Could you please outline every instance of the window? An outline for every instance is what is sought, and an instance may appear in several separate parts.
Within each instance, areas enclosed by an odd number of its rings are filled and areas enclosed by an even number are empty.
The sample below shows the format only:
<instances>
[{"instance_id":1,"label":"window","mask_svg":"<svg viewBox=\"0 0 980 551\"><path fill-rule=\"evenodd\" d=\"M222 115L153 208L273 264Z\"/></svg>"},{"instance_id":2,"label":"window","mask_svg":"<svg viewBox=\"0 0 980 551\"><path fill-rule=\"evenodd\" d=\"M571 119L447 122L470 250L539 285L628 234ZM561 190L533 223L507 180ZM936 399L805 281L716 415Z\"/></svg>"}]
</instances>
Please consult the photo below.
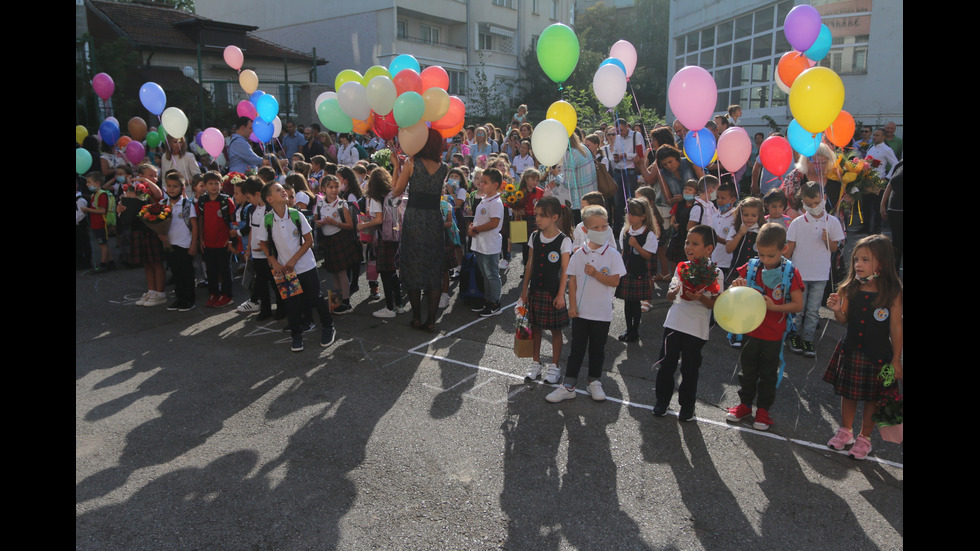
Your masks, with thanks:
<instances>
[{"instance_id":1,"label":"window","mask_svg":"<svg viewBox=\"0 0 980 551\"><path fill-rule=\"evenodd\" d=\"M427 43L434 44L439 44L439 30L438 28L425 25L420 25L420 32L422 41Z\"/></svg>"},{"instance_id":2,"label":"window","mask_svg":"<svg viewBox=\"0 0 980 551\"><path fill-rule=\"evenodd\" d=\"M559 7L559 0L552 0L551 15L551 19L556 20L558 19Z\"/></svg>"},{"instance_id":3,"label":"window","mask_svg":"<svg viewBox=\"0 0 980 551\"><path fill-rule=\"evenodd\" d=\"M480 32L478 36L478 50L493 50L493 36L489 33Z\"/></svg>"},{"instance_id":4,"label":"window","mask_svg":"<svg viewBox=\"0 0 980 551\"><path fill-rule=\"evenodd\" d=\"M538 0L532 0L532 13L535 14L539 14L538 5Z\"/></svg>"},{"instance_id":5,"label":"window","mask_svg":"<svg viewBox=\"0 0 980 551\"><path fill-rule=\"evenodd\" d=\"M514 6L513 4L514 0L493 0L493 4L499 6L507 7L509 8L513 8Z\"/></svg>"},{"instance_id":6,"label":"window","mask_svg":"<svg viewBox=\"0 0 980 551\"><path fill-rule=\"evenodd\" d=\"M397 36L399 39L403 39L407 37L407 21L403 20L397 20Z\"/></svg>"},{"instance_id":7,"label":"window","mask_svg":"<svg viewBox=\"0 0 980 551\"><path fill-rule=\"evenodd\" d=\"M466 91L466 73L463 71L447 69L447 72L449 76L449 82L448 93L452 95L465 95Z\"/></svg>"}]
</instances>

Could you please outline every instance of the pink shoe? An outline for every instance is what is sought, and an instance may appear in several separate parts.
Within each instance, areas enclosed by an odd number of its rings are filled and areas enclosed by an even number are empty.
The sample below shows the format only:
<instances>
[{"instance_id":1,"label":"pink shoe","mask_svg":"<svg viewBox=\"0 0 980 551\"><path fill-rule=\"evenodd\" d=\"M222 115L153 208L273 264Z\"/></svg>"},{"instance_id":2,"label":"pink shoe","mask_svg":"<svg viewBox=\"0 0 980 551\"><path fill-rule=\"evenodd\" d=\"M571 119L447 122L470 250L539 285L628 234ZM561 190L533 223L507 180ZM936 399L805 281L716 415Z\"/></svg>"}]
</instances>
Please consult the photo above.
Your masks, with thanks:
<instances>
[{"instance_id":1,"label":"pink shoe","mask_svg":"<svg viewBox=\"0 0 980 551\"><path fill-rule=\"evenodd\" d=\"M827 445L831 449L839 451L844 449L847 446L855 443L855 440L852 431L842 427L837 432L835 436L831 438Z\"/></svg>"},{"instance_id":2,"label":"pink shoe","mask_svg":"<svg viewBox=\"0 0 980 551\"><path fill-rule=\"evenodd\" d=\"M858 435L855 443L850 450L848 455L855 459L864 460L871 451L871 444L869 439L862 435Z\"/></svg>"}]
</instances>

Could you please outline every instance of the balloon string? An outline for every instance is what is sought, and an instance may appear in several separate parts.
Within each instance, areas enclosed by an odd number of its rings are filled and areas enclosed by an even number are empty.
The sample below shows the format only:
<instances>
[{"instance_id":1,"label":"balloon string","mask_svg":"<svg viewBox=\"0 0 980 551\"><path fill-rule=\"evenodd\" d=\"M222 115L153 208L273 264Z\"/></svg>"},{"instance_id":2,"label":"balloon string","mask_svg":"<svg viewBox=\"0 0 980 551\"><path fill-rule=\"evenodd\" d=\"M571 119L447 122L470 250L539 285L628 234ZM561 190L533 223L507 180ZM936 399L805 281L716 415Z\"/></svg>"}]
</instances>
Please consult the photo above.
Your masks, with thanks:
<instances>
[{"instance_id":1,"label":"balloon string","mask_svg":"<svg viewBox=\"0 0 980 551\"><path fill-rule=\"evenodd\" d=\"M629 78L627 78L628 83L630 87L630 92L637 110L637 114L641 119L642 121L642 116L638 102L636 98L635 92L632 86L632 84L629 80Z\"/></svg>"},{"instance_id":2,"label":"balloon string","mask_svg":"<svg viewBox=\"0 0 980 551\"><path fill-rule=\"evenodd\" d=\"M622 177L622 186L624 197L624 202L630 198L630 196L627 191L627 171L624 167L621 171ZM625 167L625 153L623 141L621 135L619 135L617 141L619 144L621 159ZM618 135L621 132L619 123L618 110L614 110L614 117Z\"/></svg>"}]
</instances>

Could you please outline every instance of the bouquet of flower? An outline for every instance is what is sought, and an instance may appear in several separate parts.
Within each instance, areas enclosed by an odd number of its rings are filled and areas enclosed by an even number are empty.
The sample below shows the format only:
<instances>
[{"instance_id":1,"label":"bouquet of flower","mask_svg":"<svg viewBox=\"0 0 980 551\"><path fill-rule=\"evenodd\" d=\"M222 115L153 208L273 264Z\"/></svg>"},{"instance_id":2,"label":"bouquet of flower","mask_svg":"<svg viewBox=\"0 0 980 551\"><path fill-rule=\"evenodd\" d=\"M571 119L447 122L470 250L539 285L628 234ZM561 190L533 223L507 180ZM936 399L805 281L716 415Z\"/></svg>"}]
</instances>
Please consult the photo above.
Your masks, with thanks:
<instances>
[{"instance_id":1,"label":"bouquet of flower","mask_svg":"<svg viewBox=\"0 0 980 551\"><path fill-rule=\"evenodd\" d=\"M517 317L517 325L514 343L514 349L516 356L520 358L529 357L533 357L533 341L530 327L526 316L527 312L526 307L520 306L516 309Z\"/></svg>"},{"instance_id":2,"label":"bouquet of flower","mask_svg":"<svg viewBox=\"0 0 980 551\"><path fill-rule=\"evenodd\" d=\"M709 292L718 294L720 290L717 282L716 263L707 258L702 257L694 260L682 263L680 269L680 274L683 286L683 292L680 296L686 300L683 295L686 293L702 293Z\"/></svg>"},{"instance_id":3,"label":"bouquet of flower","mask_svg":"<svg viewBox=\"0 0 980 551\"><path fill-rule=\"evenodd\" d=\"M886 187L886 183L879 175L876 169L881 164L880 160L869 157L861 159L855 151L839 155L835 164L837 168L826 175L828 179L841 182L841 195L838 199L836 210L839 216L851 218L849 225L853 222L854 209L858 212L859 219L863 224L863 218L860 205L861 199L867 194L878 195Z\"/></svg>"},{"instance_id":4,"label":"bouquet of flower","mask_svg":"<svg viewBox=\"0 0 980 551\"><path fill-rule=\"evenodd\" d=\"M391 150L386 148L387 149L380 149L371 155L371 161L381 167L385 168L390 174L393 170L393 167L391 159Z\"/></svg>"},{"instance_id":5,"label":"bouquet of flower","mask_svg":"<svg viewBox=\"0 0 980 551\"><path fill-rule=\"evenodd\" d=\"M501 200L504 202L505 206L512 207L516 206L524 197L524 192L516 188L516 186L512 183L508 183L504 186L504 190L501 194Z\"/></svg>"},{"instance_id":6,"label":"bouquet of flower","mask_svg":"<svg viewBox=\"0 0 980 551\"><path fill-rule=\"evenodd\" d=\"M901 443L903 439L904 409L903 395L894 379L894 370L892 364L886 364L882 369L878 378L882 378L885 389L877 405L877 411L873 414L872 419L878 426L883 439L890 442Z\"/></svg>"},{"instance_id":7,"label":"bouquet of flower","mask_svg":"<svg viewBox=\"0 0 980 551\"><path fill-rule=\"evenodd\" d=\"M240 182L244 183L245 179L247 178L248 174L244 174L239 172L229 172L225 177L223 181L223 186L233 186L237 183Z\"/></svg>"},{"instance_id":8,"label":"bouquet of flower","mask_svg":"<svg viewBox=\"0 0 980 551\"><path fill-rule=\"evenodd\" d=\"M124 195L128 193L133 195L138 199L142 201L149 201L151 196L149 187L142 183L136 182L138 183L131 183L123 184L122 189Z\"/></svg>"},{"instance_id":9,"label":"bouquet of flower","mask_svg":"<svg viewBox=\"0 0 980 551\"><path fill-rule=\"evenodd\" d=\"M149 203L144 205L138 214L138 218L148 227L158 234L164 236L168 233L172 219L172 210L170 206L159 203Z\"/></svg>"}]
</instances>

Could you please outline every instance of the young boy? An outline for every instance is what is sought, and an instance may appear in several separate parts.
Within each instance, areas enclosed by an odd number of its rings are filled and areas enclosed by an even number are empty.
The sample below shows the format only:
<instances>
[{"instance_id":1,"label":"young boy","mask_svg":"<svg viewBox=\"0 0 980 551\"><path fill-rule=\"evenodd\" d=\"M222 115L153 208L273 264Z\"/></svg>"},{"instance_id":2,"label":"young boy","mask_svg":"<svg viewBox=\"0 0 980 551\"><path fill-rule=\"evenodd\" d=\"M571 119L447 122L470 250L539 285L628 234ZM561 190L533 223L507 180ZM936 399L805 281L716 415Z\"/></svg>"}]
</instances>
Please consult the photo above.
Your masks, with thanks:
<instances>
[{"instance_id":1,"label":"young boy","mask_svg":"<svg viewBox=\"0 0 980 551\"><path fill-rule=\"evenodd\" d=\"M92 205L79 208L83 212L89 214L89 229L92 240L98 245L100 252L100 260L94 271L98 272L110 270L115 268L108 242L109 233L109 225L106 220L106 216L109 210L111 193L102 189L103 177L101 172L95 171L86 174L86 184L89 190L93 194L91 199ZM95 264L93 255L93 264Z\"/></svg>"},{"instance_id":2,"label":"young boy","mask_svg":"<svg viewBox=\"0 0 980 551\"><path fill-rule=\"evenodd\" d=\"M777 188L768 192L763 199L767 214L765 218L767 222L773 222L780 223L783 227L788 229L792 219L784 213L788 205L787 199L785 194L781 189Z\"/></svg>"},{"instance_id":3,"label":"young boy","mask_svg":"<svg viewBox=\"0 0 980 551\"><path fill-rule=\"evenodd\" d=\"M588 242L584 220L574 228L572 233L573 247L573 252L576 250L586 246ZM604 196L598 191L586 193L581 199L581 206L583 213L589 206L604 206L605 202ZM615 247L615 236L610 235L609 244Z\"/></svg>"},{"instance_id":4,"label":"young boy","mask_svg":"<svg viewBox=\"0 0 980 551\"><path fill-rule=\"evenodd\" d=\"M718 211L711 224L715 234L717 244L712 252L711 259L723 273L726 279L731 269L732 253L727 252L725 245L736 232L734 226L734 216L736 212L734 208L736 202L735 187L731 184L723 184L718 188L716 197Z\"/></svg>"},{"instance_id":5,"label":"young boy","mask_svg":"<svg viewBox=\"0 0 980 551\"><path fill-rule=\"evenodd\" d=\"M831 266L831 256L838 248L839 242L844 239L842 225L838 219L824 211L824 197L817 182L806 182L801 189L801 198L805 212L791 222L787 231L788 246L786 256L792 259L806 286L803 296L804 310L796 316L796 328L802 328L802 335L793 332L790 339L790 349L807 357L815 357L815 352L812 343L819 319L819 311Z\"/></svg>"},{"instance_id":6,"label":"young boy","mask_svg":"<svg viewBox=\"0 0 980 551\"><path fill-rule=\"evenodd\" d=\"M230 255L234 253L233 239L237 236L234 226L233 215L235 207L229 195L221 193L222 177L218 172L209 171L204 176L205 194L197 201L199 224L199 241L206 266L209 291L209 299L206 305L210 307L222 307L232 303L232 281L230 267Z\"/></svg>"},{"instance_id":7,"label":"young boy","mask_svg":"<svg viewBox=\"0 0 980 551\"><path fill-rule=\"evenodd\" d=\"M242 193L247 201L253 206L248 221L250 228L247 245L255 274L254 290L249 300L238 307L238 312L247 313L257 310L260 312L255 321L262 321L272 317L270 295L270 287L274 290L272 274L268 259L259 244L257 229L263 224L266 212L266 205L262 198L262 190L264 185L258 177L247 177L242 185ZM281 312L285 311L278 294L275 293L277 311Z\"/></svg>"},{"instance_id":8,"label":"young boy","mask_svg":"<svg viewBox=\"0 0 980 551\"><path fill-rule=\"evenodd\" d=\"M166 308L171 311L188 311L194 309L196 301L194 287L194 270L192 260L197 253L197 241L195 237L198 233L197 218L194 202L184 196L185 186L183 175L176 171L171 171L165 178L165 192L172 211L172 222L163 243L170 245L167 255L167 261L173 276L176 300Z\"/></svg>"},{"instance_id":9,"label":"young boy","mask_svg":"<svg viewBox=\"0 0 980 551\"><path fill-rule=\"evenodd\" d=\"M495 315L500 312L501 280L499 273L499 263L502 247L500 234L504 212L499 190L503 180L501 172L493 167L484 171L477 187L483 197L477 208L474 218L467 231L467 235L472 238L471 251L476 253L477 264L484 278L486 298L483 308L471 308L483 317Z\"/></svg>"},{"instance_id":10,"label":"young boy","mask_svg":"<svg viewBox=\"0 0 980 551\"><path fill-rule=\"evenodd\" d=\"M600 380L604 358L604 348L612 318L612 304L615 291L621 276L627 273L621 254L609 242L612 232L608 224L608 214L602 206L591 206L582 210L582 217L589 244L573 253L567 269L569 297L567 304L569 316L572 320L571 350L567 363L563 384L546 396L546 400L553 403L575 398L575 387L586 352L589 354L588 391L594 401L602 401L606 398Z\"/></svg>"},{"instance_id":11,"label":"young boy","mask_svg":"<svg viewBox=\"0 0 980 551\"><path fill-rule=\"evenodd\" d=\"M786 247L786 231L779 223L767 223L760 229L757 240L758 257L737 268L739 277L733 281L732 287L747 285L763 293L767 310L765 318L759 327L746 335L742 346L739 396L741 404L728 410L727 421L738 422L752 414L753 401L757 406L753 426L757 430L768 430L773 421L768 412L774 402L782 360L782 344L786 328L786 314L799 313L803 307L802 300L804 285L797 269L783 257Z\"/></svg>"}]
</instances>

